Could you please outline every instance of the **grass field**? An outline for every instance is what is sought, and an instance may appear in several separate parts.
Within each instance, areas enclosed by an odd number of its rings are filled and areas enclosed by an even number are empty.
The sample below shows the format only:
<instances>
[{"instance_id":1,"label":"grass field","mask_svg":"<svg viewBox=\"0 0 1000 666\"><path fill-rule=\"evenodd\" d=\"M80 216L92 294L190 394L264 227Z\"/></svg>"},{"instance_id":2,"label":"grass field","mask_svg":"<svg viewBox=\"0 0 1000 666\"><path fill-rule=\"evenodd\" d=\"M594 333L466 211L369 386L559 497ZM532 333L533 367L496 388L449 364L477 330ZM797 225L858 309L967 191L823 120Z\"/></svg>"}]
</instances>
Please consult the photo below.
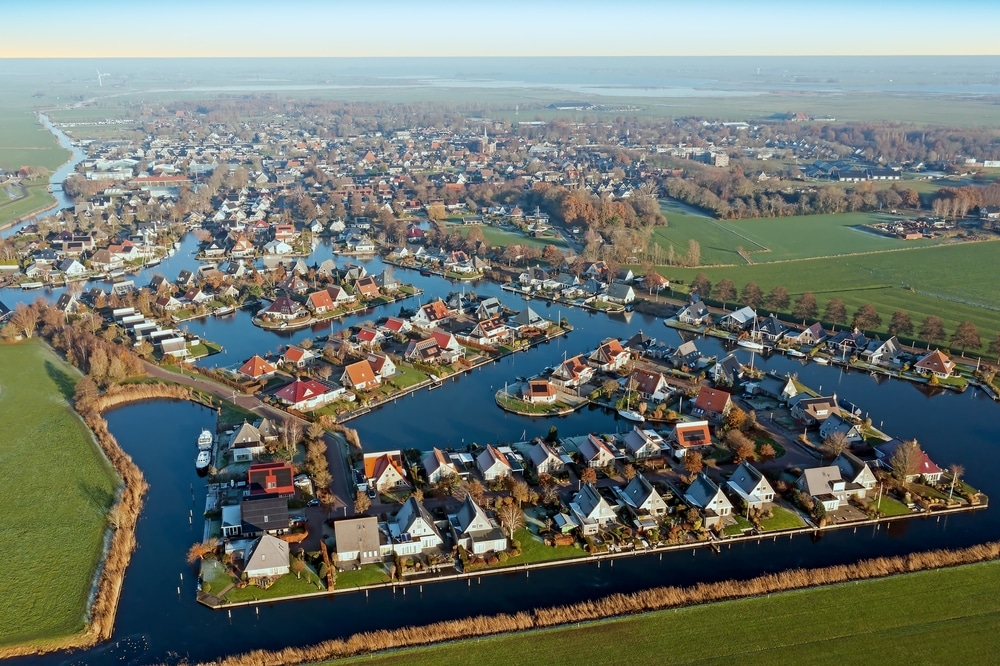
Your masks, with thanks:
<instances>
[{"instance_id":1,"label":"grass field","mask_svg":"<svg viewBox=\"0 0 1000 666\"><path fill-rule=\"evenodd\" d=\"M576 664L593 662L601 647L614 647L614 663L645 664L827 664L866 663L875 655L883 663L988 663L988 655L1000 648L1000 561L963 567L922 572L883 579L653 613L571 627L456 642L434 647L406 649L383 654L330 662L340 664L364 663L385 666L401 664L506 666L511 663Z\"/></svg>"},{"instance_id":2,"label":"grass field","mask_svg":"<svg viewBox=\"0 0 1000 666\"><path fill-rule=\"evenodd\" d=\"M69 153L59 146L55 136L43 127L29 110L0 110L0 167L9 170L16 170L25 165L38 165L53 171L59 168L69 157Z\"/></svg>"},{"instance_id":3,"label":"grass field","mask_svg":"<svg viewBox=\"0 0 1000 666\"><path fill-rule=\"evenodd\" d=\"M530 238L517 233L508 232L491 226L483 225L478 227L462 226L458 228L465 237L473 227L481 229L484 238L492 247L504 247L510 245L519 245L536 247L542 249L547 245L554 245L560 248L565 248L565 242L560 238Z\"/></svg>"},{"instance_id":4,"label":"grass field","mask_svg":"<svg viewBox=\"0 0 1000 666\"><path fill-rule=\"evenodd\" d=\"M47 191L47 180L27 187L27 196L17 199L10 200L4 196L0 201L0 225L44 208L53 203L56 199Z\"/></svg>"},{"instance_id":5,"label":"grass field","mask_svg":"<svg viewBox=\"0 0 1000 666\"><path fill-rule=\"evenodd\" d=\"M745 260L736 252L740 248L749 253L754 263L764 263L865 252L883 251L937 245L943 241L927 239L915 241L904 241L869 233L861 229L863 225L890 220L897 216L866 213L796 216L792 217L750 219L734 221L720 221L699 214L688 207L672 202L667 202L661 206L668 219L669 226L654 230L653 240L666 250L672 243L679 257L686 253L689 239L697 240L701 247L701 264L706 265L730 264L745 265Z\"/></svg>"},{"instance_id":6,"label":"grass field","mask_svg":"<svg viewBox=\"0 0 1000 666\"><path fill-rule=\"evenodd\" d=\"M740 290L749 281L757 282L765 293L775 286L784 285L794 299L804 291L815 293L821 312L830 298L839 297L846 302L849 318L856 308L867 302L874 303L886 327L893 311L899 309L908 311L917 328L922 319L931 314L941 316L949 335L960 321L969 320L976 324L985 343L1000 329L1000 295L994 287L1000 280L1000 244L992 241L851 256L703 269L660 269L667 278L689 282L700 272L704 272L714 284L724 277L730 278Z\"/></svg>"},{"instance_id":7,"label":"grass field","mask_svg":"<svg viewBox=\"0 0 1000 666\"><path fill-rule=\"evenodd\" d=\"M0 458L5 475L0 492L0 506L4 506L4 528L0 546L0 559L6 563L4 576L0 577L0 596L4 601L3 619L0 623L0 645L38 641L70 635L82 629L91 584L102 550L107 511L113 500L118 479L83 424L67 404L66 397L71 395L78 375L39 342L29 341L14 345L0 345L0 423L4 424L4 435L0 440Z\"/></svg>"}]
</instances>

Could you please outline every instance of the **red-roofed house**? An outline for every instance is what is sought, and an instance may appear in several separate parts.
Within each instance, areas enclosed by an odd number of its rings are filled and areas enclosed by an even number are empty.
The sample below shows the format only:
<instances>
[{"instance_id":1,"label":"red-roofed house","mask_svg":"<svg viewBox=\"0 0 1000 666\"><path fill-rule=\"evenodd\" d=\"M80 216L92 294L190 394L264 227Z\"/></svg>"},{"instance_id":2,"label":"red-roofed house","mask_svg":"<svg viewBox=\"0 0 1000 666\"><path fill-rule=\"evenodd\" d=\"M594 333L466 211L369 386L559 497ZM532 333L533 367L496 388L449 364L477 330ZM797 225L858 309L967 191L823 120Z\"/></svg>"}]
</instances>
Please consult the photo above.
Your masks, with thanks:
<instances>
[{"instance_id":1,"label":"red-roofed house","mask_svg":"<svg viewBox=\"0 0 1000 666\"><path fill-rule=\"evenodd\" d=\"M552 374L552 381L566 388L578 388L589 381L593 376L593 368L588 365L583 358L581 354L563 362Z\"/></svg>"},{"instance_id":2,"label":"red-roofed house","mask_svg":"<svg viewBox=\"0 0 1000 666\"><path fill-rule=\"evenodd\" d=\"M463 352L465 350L453 334L442 331L433 331L431 336L442 350L447 351Z\"/></svg>"},{"instance_id":3,"label":"red-roofed house","mask_svg":"<svg viewBox=\"0 0 1000 666\"><path fill-rule=\"evenodd\" d=\"M671 391L670 387L662 373L652 372L642 369L634 369L629 377L628 384L645 400L662 401L669 395Z\"/></svg>"},{"instance_id":4,"label":"red-roofed house","mask_svg":"<svg viewBox=\"0 0 1000 666\"><path fill-rule=\"evenodd\" d=\"M298 411L306 411L316 409L330 402L333 398L333 393L326 385L314 380L295 380L275 393L275 395L281 402Z\"/></svg>"},{"instance_id":5,"label":"red-roofed house","mask_svg":"<svg viewBox=\"0 0 1000 666\"><path fill-rule=\"evenodd\" d=\"M292 496L296 490L293 484L294 472L290 462L253 463L248 470L248 486L251 495L276 495L282 497Z\"/></svg>"},{"instance_id":6,"label":"red-roofed house","mask_svg":"<svg viewBox=\"0 0 1000 666\"><path fill-rule=\"evenodd\" d=\"M522 393L523 400L532 404L551 404L555 402L558 396L557 388L549 382L544 380L533 380L525 383Z\"/></svg>"},{"instance_id":7,"label":"red-roofed house","mask_svg":"<svg viewBox=\"0 0 1000 666\"><path fill-rule=\"evenodd\" d=\"M289 346L285 351L282 357L284 363L297 369L305 368L317 358L317 354L309 350L294 346Z\"/></svg>"},{"instance_id":8,"label":"red-roofed house","mask_svg":"<svg viewBox=\"0 0 1000 666\"><path fill-rule=\"evenodd\" d=\"M238 372L246 377L253 380L266 379L274 375L276 371L275 366L258 355L254 355L239 368Z\"/></svg>"},{"instance_id":9,"label":"red-roofed house","mask_svg":"<svg viewBox=\"0 0 1000 666\"><path fill-rule=\"evenodd\" d=\"M955 364L943 353L939 350L934 350L920 359L914 366L914 371L925 376L932 375L942 379L949 377L954 370Z\"/></svg>"},{"instance_id":10,"label":"red-roofed house","mask_svg":"<svg viewBox=\"0 0 1000 666\"><path fill-rule=\"evenodd\" d=\"M712 440L708 422L703 421L677 423L669 440L675 458L679 460L683 459L688 451L697 451L706 450L712 446Z\"/></svg>"},{"instance_id":11,"label":"red-roofed house","mask_svg":"<svg viewBox=\"0 0 1000 666\"><path fill-rule=\"evenodd\" d=\"M398 489L410 488L410 484L407 478L405 464L400 450L384 452L364 454L364 473L370 487L374 488L379 492L386 492Z\"/></svg>"},{"instance_id":12,"label":"red-roofed house","mask_svg":"<svg viewBox=\"0 0 1000 666\"><path fill-rule=\"evenodd\" d=\"M328 290L321 290L309 294L307 298L307 307L316 314L321 314L336 309L330 294Z\"/></svg>"},{"instance_id":13,"label":"red-roofed house","mask_svg":"<svg viewBox=\"0 0 1000 666\"><path fill-rule=\"evenodd\" d=\"M601 344L590 356L590 360L594 361L600 370L607 372L612 372L616 371L625 365L630 358L629 352L623 348L620 342L616 339L609 339Z\"/></svg>"},{"instance_id":14,"label":"red-roofed house","mask_svg":"<svg viewBox=\"0 0 1000 666\"><path fill-rule=\"evenodd\" d=\"M392 360L385 354L372 352L368 354L367 359L376 375L384 379L392 377L396 372L396 368Z\"/></svg>"},{"instance_id":15,"label":"red-roofed house","mask_svg":"<svg viewBox=\"0 0 1000 666\"><path fill-rule=\"evenodd\" d=\"M365 390L377 387L381 382L381 376L375 373L369 361L366 359L346 366L345 370L340 379L341 384L359 390Z\"/></svg>"},{"instance_id":16,"label":"red-roofed house","mask_svg":"<svg viewBox=\"0 0 1000 666\"><path fill-rule=\"evenodd\" d=\"M373 276L366 276L357 280L354 285L355 294L366 299L372 299L380 296L380 291Z\"/></svg>"},{"instance_id":17,"label":"red-roofed house","mask_svg":"<svg viewBox=\"0 0 1000 666\"><path fill-rule=\"evenodd\" d=\"M451 316L451 312L443 301L439 299L426 304L420 307L411 319L411 323L416 326L424 328L430 328L446 321Z\"/></svg>"},{"instance_id":18,"label":"red-roofed house","mask_svg":"<svg viewBox=\"0 0 1000 666\"><path fill-rule=\"evenodd\" d=\"M385 341L385 336L380 331L369 328L361 328L355 336L356 340L361 347L368 349L379 347Z\"/></svg>"},{"instance_id":19,"label":"red-roofed house","mask_svg":"<svg viewBox=\"0 0 1000 666\"><path fill-rule=\"evenodd\" d=\"M297 318L305 312L304 308L298 303L285 296L279 296L266 308L260 312L262 314L274 318L284 319L289 320Z\"/></svg>"},{"instance_id":20,"label":"red-roofed house","mask_svg":"<svg viewBox=\"0 0 1000 666\"><path fill-rule=\"evenodd\" d=\"M389 317L382 326L390 335L405 334L411 331L412 329L410 322L396 317Z\"/></svg>"},{"instance_id":21,"label":"red-roofed house","mask_svg":"<svg viewBox=\"0 0 1000 666\"><path fill-rule=\"evenodd\" d=\"M718 423L722 421L732 408L733 404L729 392L702 386L699 392L692 409L692 414L699 417L703 417L709 421L714 423Z\"/></svg>"}]
</instances>

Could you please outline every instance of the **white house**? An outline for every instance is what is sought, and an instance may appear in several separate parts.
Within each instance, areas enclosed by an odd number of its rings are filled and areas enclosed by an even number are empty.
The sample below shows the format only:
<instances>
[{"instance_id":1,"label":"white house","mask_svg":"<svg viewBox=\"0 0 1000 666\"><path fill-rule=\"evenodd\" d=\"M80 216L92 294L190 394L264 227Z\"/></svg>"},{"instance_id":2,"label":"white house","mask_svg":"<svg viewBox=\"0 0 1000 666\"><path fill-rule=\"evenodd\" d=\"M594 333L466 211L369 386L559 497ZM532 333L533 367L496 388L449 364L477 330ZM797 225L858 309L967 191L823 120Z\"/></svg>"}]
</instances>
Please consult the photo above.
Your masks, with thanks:
<instances>
[{"instance_id":1,"label":"white house","mask_svg":"<svg viewBox=\"0 0 1000 666\"><path fill-rule=\"evenodd\" d=\"M484 510L475 503L470 495L467 495L460 509L456 514L449 516L449 520L455 543L475 555L483 555L490 552L499 552L507 549L507 539L495 521L491 520Z\"/></svg>"},{"instance_id":2,"label":"white house","mask_svg":"<svg viewBox=\"0 0 1000 666\"><path fill-rule=\"evenodd\" d=\"M387 530L390 536L390 541L393 552L401 556L419 554L424 550L442 546L443 539L433 519L426 509L415 497L411 496L403 505L394 518L387 523Z\"/></svg>"}]
</instances>

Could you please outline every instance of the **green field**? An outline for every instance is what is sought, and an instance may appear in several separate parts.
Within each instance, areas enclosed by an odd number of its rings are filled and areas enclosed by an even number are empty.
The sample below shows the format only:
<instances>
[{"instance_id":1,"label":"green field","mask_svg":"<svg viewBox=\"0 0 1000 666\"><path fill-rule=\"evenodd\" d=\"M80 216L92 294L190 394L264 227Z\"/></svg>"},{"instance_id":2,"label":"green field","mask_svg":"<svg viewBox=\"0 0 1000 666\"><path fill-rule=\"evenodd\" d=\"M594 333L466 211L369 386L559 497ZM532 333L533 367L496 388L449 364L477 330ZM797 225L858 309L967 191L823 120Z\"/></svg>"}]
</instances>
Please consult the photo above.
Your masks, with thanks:
<instances>
[{"instance_id":1,"label":"green field","mask_svg":"<svg viewBox=\"0 0 1000 666\"><path fill-rule=\"evenodd\" d=\"M565 248L565 242L560 238L532 238L486 225L472 226L465 225L457 227L463 236L467 236L473 227L481 230L486 241L493 247L503 247L511 245L519 245L535 247L542 249L547 245L554 245L560 248Z\"/></svg>"},{"instance_id":2,"label":"green field","mask_svg":"<svg viewBox=\"0 0 1000 666\"><path fill-rule=\"evenodd\" d=\"M873 213L858 213L802 216L722 221L701 215L685 206L670 201L661 205L670 225L654 230L653 240L666 250L672 243L678 256L686 254L689 239L697 240L701 247L701 265L746 265L745 260L736 252L740 248L749 253L754 263L764 263L865 252L883 251L935 245L943 241L927 239L912 241L897 240L864 231L863 225L889 220L898 217Z\"/></svg>"},{"instance_id":3,"label":"green field","mask_svg":"<svg viewBox=\"0 0 1000 666\"><path fill-rule=\"evenodd\" d=\"M892 312L897 309L908 311L917 328L924 317L934 314L942 318L949 335L960 321L969 320L976 324L985 343L1000 331L1000 294L994 289L1000 278L1000 243L982 242L840 257L811 259L776 263L697 269L660 268L661 272L672 280L680 279L688 283L701 271L715 284L724 277L731 278L738 290L751 281L758 283L765 293L775 286L785 286L794 299L804 291L813 291L821 311L831 298L840 297L846 302L849 318L861 304L872 302L883 319L883 328L888 325Z\"/></svg>"},{"instance_id":4,"label":"green field","mask_svg":"<svg viewBox=\"0 0 1000 666\"><path fill-rule=\"evenodd\" d=\"M0 167L10 171L16 170L26 165L38 165L55 172L68 158L70 153L59 146L55 136L43 127L30 111L0 110Z\"/></svg>"},{"instance_id":5,"label":"green field","mask_svg":"<svg viewBox=\"0 0 1000 666\"><path fill-rule=\"evenodd\" d=\"M546 664L614 663L631 664L837 664L867 663L873 658L888 664L989 663L995 650L1000 649L1000 561L951 569L921 572L883 579L653 613L562 628L459 641L435 647L408 649L327 663L341 664L363 663L384 666L401 664L506 666L511 663Z\"/></svg>"},{"instance_id":6,"label":"green field","mask_svg":"<svg viewBox=\"0 0 1000 666\"><path fill-rule=\"evenodd\" d=\"M14 345L0 345L0 423L4 423L4 435L0 442L0 458L6 479L0 490L0 506L4 506L4 527L0 547L0 558L6 564L4 577L0 577L0 598L4 599L3 620L0 624L0 645L28 642L42 642L81 631L94 573L101 555L103 538L107 524L105 516L113 501L117 482L116 475L94 442L91 433L66 403L78 375L38 341L29 341Z\"/></svg>"}]
</instances>

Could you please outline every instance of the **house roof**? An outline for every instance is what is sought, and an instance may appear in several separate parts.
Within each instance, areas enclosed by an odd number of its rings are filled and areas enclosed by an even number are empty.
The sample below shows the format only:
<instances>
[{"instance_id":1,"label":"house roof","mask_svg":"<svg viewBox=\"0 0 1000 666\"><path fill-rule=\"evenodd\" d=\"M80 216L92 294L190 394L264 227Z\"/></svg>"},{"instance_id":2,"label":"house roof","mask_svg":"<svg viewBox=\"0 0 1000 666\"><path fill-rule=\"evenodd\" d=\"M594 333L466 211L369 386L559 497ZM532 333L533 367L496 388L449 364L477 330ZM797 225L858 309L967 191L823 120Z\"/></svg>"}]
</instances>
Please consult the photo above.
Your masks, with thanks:
<instances>
[{"instance_id":1,"label":"house roof","mask_svg":"<svg viewBox=\"0 0 1000 666\"><path fill-rule=\"evenodd\" d=\"M389 317L383 327L395 333L404 332L407 323L403 320L395 317Z\"/></svg>"},{"instance_id":2,"label":"house roof","mask_svg":"<svg viewBox=\"0 0 1000 666\"><path fill-rule=\"evenodd\" d=\"M774 492L769 483L763 476L760 471L755 468L747 461L743 461L732 474L729 480L730 484L742 490L744 494L749 495L754 494L761 484L773 495Z\"/></svg>"},{"instance_id":3,"label":"house roof","mask_svg":"<svg viewBox=\"0 0 1000 666\"><path fill-rule=\"evenodd\" d=\"M322 308L332 308L334 304L329 291L325 290L321 290L309 294L308 299L309 305L315 309Z\"/></svg>"},{"instance_id":4,"label":"house roof","mask_svg":"<svg viewBox=\"0 0 1000 666\"><path fill-rule=\"evenodd\" d=\"M811 468L804 471L802 477L806 492L811 496L816 497L833 496L834 484L844 482L840 468L835 465L821 467Z\"/></svg>"},{"instance_id":5,"label":"house roof","mask_svg":"<svg viewBox=\"0 0 1000 666\"><path fill-rule=\"evenodd\" d=\"M270 495L253 495L244 497L241 503L241 510L244 534L283 529L287 529L290 524L287 499Z\"/></svg>"},{"instance_id":6,"label":"house roof","mask_svg":"<svg viewBox=\"0 0 1000 666\"><path fill-rule=\"evenodd\" d=\"M614 453L602 439L592 434L591 434L579 445L579 450L584 459L589 462L603 456L614 459Z\"/></svg>"},{"instance_id":7,"label":"house roof","mask_svg":"<svg viewBox=\"0 0 1000 666\"><path fill-rule=\"evenodd\" d=\"M423 463L424 468L427 473L431 474L439 470L449 470L452 472L457 472L455 465L439 448L435 447L424 456Z\"/></svg>"},{"instance_id":8,"label":"house roof","mask_svg":"<svg viewBox=\"0 0 1000 666\"><path fill-rule=\"evenodd\" d=\"M275 462L271 463L260 463L251 465L248 471L248 484L251 494L279 494L294 493L293 481L294 473L292 466L288 463L282 462Z\"/></svg>"},{"instance_id":9,"label":"house roof","mask_svg":"<svg viewBox=\"0 0 1000 666\"><path fill-rule=\"evenodd\" d=\"M289 298L285 296L279 296L266 308L265 312L278 314L291 315L297 313L301 309L300 305Z\"/></svg>"},{"instance_id":10,"label":"house roof","mask_svg":"<svg viewBox=\"0 0 1000 666\"><path fill-rule=\"evenodd\" d=\"M644 475L640 473L635 476L622 490L622 496L630 506L636 509L643 507L649 501L652 496L657 494L650 483L645 479Z\"/></svg>"},{"instance_id":11,"label":"house roof","mask_svg":"<svg viewBox=\"0 0 1000 666\"><path fill-rule=\"evenodd\" d=\"M311 353L304 349L294 346L289 346L284 353L284 359L290 362L297 363L310 357Z\"/></svg>"},{"instance_id":12,"label":"house roof","mask_svg":"<svg viewBox=\"0 0 1000 666\"><path fill-rule=\"evenodd\" d=\"M262 440L261 435L257 428L245 421L232 436L232 444L234 448L240 448L240 445L249 444L256 447Z\"/></svg>"},{"instance_id":13,"label":"house roof","mask_svg":"<svg viewBox=\"0 0 1000 666\"><path fill-rule=\"evenodd\" d=\"M366 453L363 458L365 478L377 481L384 475L387 469L391 467L401 478L406 479L406 475L401 451L393 451L374 453Z\"/></svg>"},{"instance_id":14,"label":"house roof","mask_svg":"<svg viewBox=\"0 0 1000 666\"><path fill-rule=\"evenodd\" d=\"M712 440L709 426L707 421L690 422L679 423L675 426L674 437L679 446L686 448L710 445Z\"/></svg>"},{"instance_id":15,"label":"house roof","mask_svg":"<svg viewBox=\"0 0 1000 666\"><path fill-rule=\"evenodd\" d=\"M269 374L273 374L276 370L275 366L258 355L254 355L241 366L238 372L248 377L257 378Z\"/></svg>"},{"instance_id":16,"label":"house roof","mask_svg":"<svg viewBox=\"0 0 1000 666\"><path fill-rule=\"evenodd\" d=\"M629 384L641 394L648 395L652 395L667 387L667 383L665 378L662 373L648 371L641 369L634 369L629 378Z\"/></svg>"},{"instance_id":17,"label":"house roof","mask_svg":"<svg viewBox=\"0 0 1000 666\"><path fill-rule=\"evenodd\" d=\"M695 401L695 408L700 409L707 413L723 413L731 400L731 396L729 392L702 386Z\"/></svg>"},{"instance_id":18,"label":"house roof","mask_svg":"<svg viewBox=\"0 0 1000 666\"><path fill-rule=\"evenodd\" d=\"M428 320L432 322L449 318L451 313L445 303L439 299L423 305L420 309L424 314Z\"/></svg>"},{"instance_id":19,"label":"house roof","mask_svg":"<svg viewBox=\"0 0 1000 666\"><path fill-rule=\"evenodd\" d=\"M950 374L956 365L940 350L934 350L923 357L915 364L914 368L922 369L933 373L944 374Z\"/></svg>"},{"instance_id":20,"label":"house roof","mask_svg":"<svg viewBox=\"0 0 1000 666\"><path fill-rule=\"evenodd\" d=\"M334 521L334 534L337 553L360 551L364 553L376 552L380 550L380 532L377 518L373 516L362 516L358 517L346 518Z\"/></svg>"},{"instance_id":21,"label":"house roof","mask_svg":"<svg viewBox=\"0 0 1000 666\"><path fill-rule=\"evenodd\" d=\"M456 523L456 530L460 535L470 534L482 534L491 532L497 529L495 525L489 518L485 511L479 506L475 502L469 494L465 498L459 510L455 515Z\"/></svg>"},{"instance_id":22,"label":"house roof","mask_svg":"<svg viewBox=\"0 0 1000 666\"><path fill-rule=\"evenodd\" d=\"M513 317L510 321L512 325L519 327L527 327L532 326L537 327L542 325L546 320L542 317L530 307L526 307L526 308Z\"/></svg>"},{"instance_id":23,"label":"house roof","mask_svg":"<svg viewBox=\"0 0 1000 666\"><path fill-rule=\"evenodd\" d=\"M529 456L536 468L547 460L554 460L562 464L561 458L543 441L539 440L535 444L529 451Z\"/></svg>"},{"instance_id":24,"label":"house roof","mask_svg":"<svg viewBox=\"0 0 1000 666\"><path fill-rule=\"evenodd\" d=\"M244 572L249 576L253 576L258 572L265 572L277 568L285 567L286 573L289 566L289 543L270 535L265 534L253 543L245 557Z\"/></svg>"},{"instance_id":25,"label":"house roof","mask_svg":"<svg viewBox=\"0 0 1000 666\"><path fill-rule=\"evenodd\" d=\"M348 365L345 369L345 375L352 386L364 386L376 380L376 375L370 362L366 359Z\"/></svg>"},{"instance_id":26,"label":"house roof","mask_svg":"<svg viewBox=\"0 0 1000 666\"><path fill-rule=\"evenodd\" d=\"M579 507L583 515L588 518L593 518L598 514L612 511L610 506L594 485L590 483L586 483L581 488L573 497L573 503Z\"/></svg>"},{"instance_id":27,"label":"house roof","mask_svg":"<svg viewBox=\"0 0 1000 666\"><path fill-rule=\"evenodd\" d=\"M290 404L296 404L315 397L328 393L330 389L325 385L315 380L308 379L303 381L298 379L284 387L275 393L276 397Z\"/></svg>"},{"instance_id":28,"label":"house roof","mask_svg":"<svg viewBox=\"0 0 1000 666\"><path fill-rule=\"evenodd\" d=\"M556 395L557 393L556 387L549 382L544 380L533 380L528 382L527 391L528 395L532 397L550 397Z\"/></svg>"},{"instance_id":29,"label":"house roof","mask_svg":"<svg viewBox=\"0 0 1000 666\"><path fill-rule=\"evenodd\" d=\"M721 489L707 476L703 473L699 473L694 482L690 485L685 494L685 499L700 509L704 509L710 505L721 493ZM726 503L730 503L723 494L722 496Z\"/></svg>"},{"instance_id":30,"label":"house roof","mask_svg":"<svg viewBox=\"0 0 1000 666\"><path fill-rule=\"evenodd\" d=\"M414 524L418 520L422 520L433 533L440 539L441 535L432 517L423 505L416 498L411 495L396 515L395 521L402 533L411 532Z\"/></svg>"},{"instance_id":31,"label":"house roof","mask_svg":"<svg viewBox=\"0 0 1000 666\"><path fill-rule=\"evenodd\" d=\"M501 452L495 447L491 445L487 445L486 449L477 457L477 464L482 471L490 470L493 466L498 464L510 470L512 467L505 454Z\"/></svg>"}]
</instances>

